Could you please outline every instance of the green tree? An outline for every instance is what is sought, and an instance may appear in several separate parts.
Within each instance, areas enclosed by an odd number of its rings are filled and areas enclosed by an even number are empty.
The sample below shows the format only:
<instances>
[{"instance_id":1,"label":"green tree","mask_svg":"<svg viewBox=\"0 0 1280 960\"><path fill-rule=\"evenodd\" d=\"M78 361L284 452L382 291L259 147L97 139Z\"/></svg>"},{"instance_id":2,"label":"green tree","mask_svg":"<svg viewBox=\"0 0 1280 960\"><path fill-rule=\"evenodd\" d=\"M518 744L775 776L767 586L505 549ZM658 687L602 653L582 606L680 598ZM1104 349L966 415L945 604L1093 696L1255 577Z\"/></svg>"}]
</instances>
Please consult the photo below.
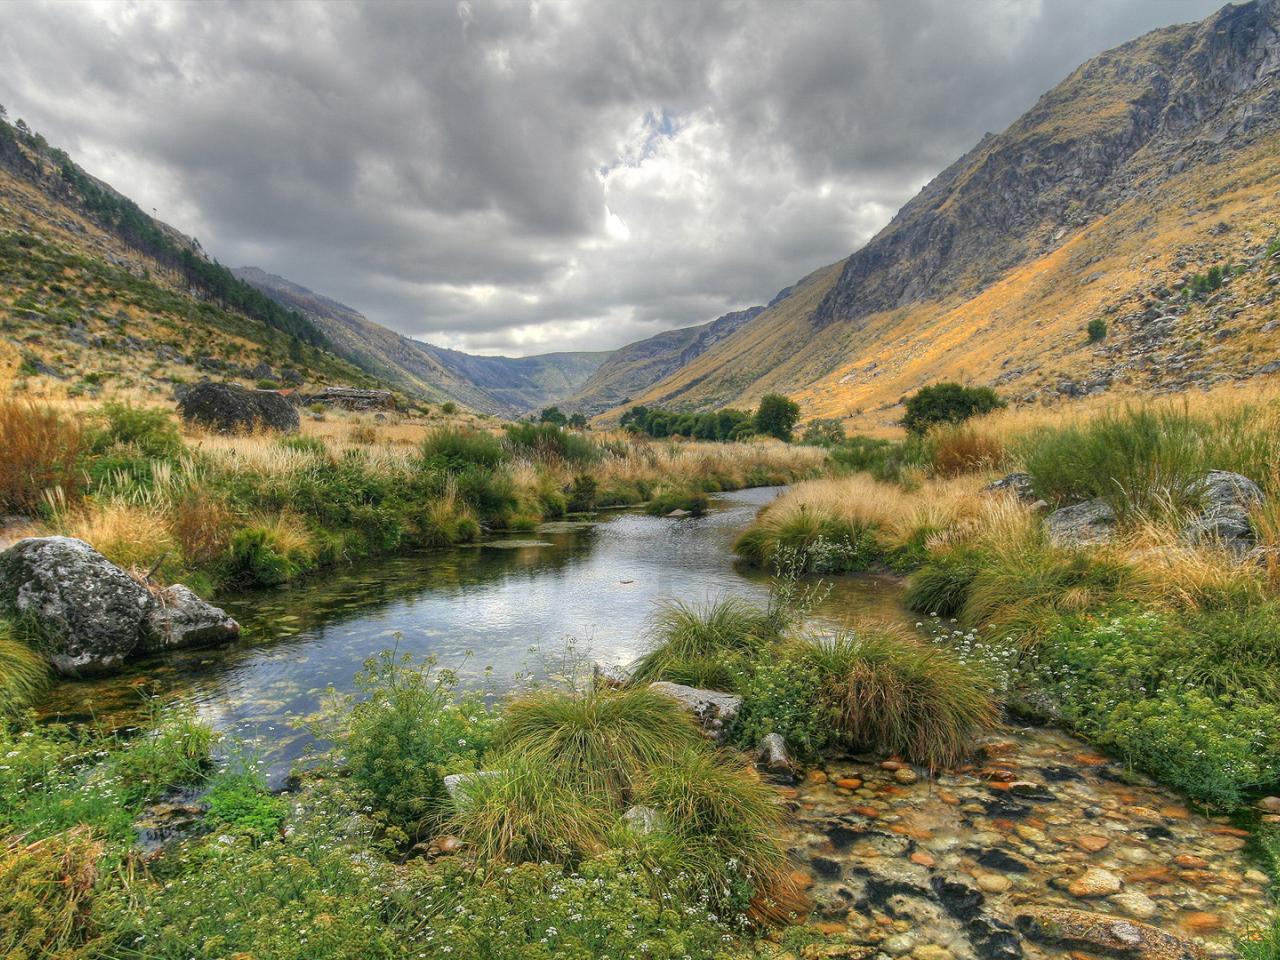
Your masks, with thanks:
<instances>
[{"instance_id":1,"label":"green tree","mask_svg":"<svg viewBox=\"0 0 1280 960\"><path fill-rule=\"evenodd\" d=\"M974 416L982 415L1007 406L990 387L967 387L954 382L944 382L924 387L905 401L906 412L902 424L912 433L924 433L932 426L939 423L960 423Z\"/></svg>"},{"instance_id":2,"label":"green tree","mask_svg":"<svg viewBox=\"0 0 1280 960\"><path fill-rule=\"evenodd\" d=\"M763 397L755 414L754 425L757 432L773 436L785 441L790 441L793 429L799 417L800 410L798 404L781 394L768 394Z\"/></svg>"},{"instance_id":3,"label":"green tree","mask_svg":"<svg viewBox=\"0 0 1280 960\"><path fill-rule=\"evenodd\" d=\"M571 428L576 429L586 429L587 425L587 420L584 414L579 412L571 415L568 419L567 425Z\"/></svg>"},{"instance_id":4,"label":"green tree","mask_svg":"<svg viewBox=\"0 0 1280 960\"><path fill-rule=\"evenodd\" d=\"M569 418L556 406L551 406L542 410L539 418L540 422L553 424L557 426L563 426L567 424Z\"/></svg>"}]
</instances>

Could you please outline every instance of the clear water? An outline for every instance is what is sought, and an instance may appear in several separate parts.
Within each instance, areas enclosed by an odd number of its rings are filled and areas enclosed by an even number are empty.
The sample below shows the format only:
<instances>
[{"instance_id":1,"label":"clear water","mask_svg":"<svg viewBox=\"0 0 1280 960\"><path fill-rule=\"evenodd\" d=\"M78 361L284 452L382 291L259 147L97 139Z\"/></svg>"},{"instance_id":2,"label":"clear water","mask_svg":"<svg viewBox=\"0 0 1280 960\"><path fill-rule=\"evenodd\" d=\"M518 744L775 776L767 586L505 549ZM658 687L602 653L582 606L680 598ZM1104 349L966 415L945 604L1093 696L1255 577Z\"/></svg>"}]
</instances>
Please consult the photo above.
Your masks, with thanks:
<instances>
[{"instance_id":1,"label":"clear water","mask_svg":"<svg viewBox=\"0 0 1280 960\"><path fill-rule=\"evenodd\" d=\"M394 646L417 657L436 656L441 666L457 669L466 681L485 682L497 693L523 675L553 673L565 661L565 648L605 663L627 663L643 652L649 622L663 600L698 602L732 594L763 601L768 595L768 577L734 562L730 544L779 488L759 488L717 496L709 513L701 518L656 518L632 512L605 515L594 524L547 524L536 532L463 547L358 564L282 589L228 598L221 603L243 626L242 640L228 647L180 652L136 664L126 673L102 680L59 684L45 705L45 714L79 720L92 716L117 726L137 717L148 697L185 699L218 728L262 754L278 779L313 740L288 721L315 712L328 686L348 693L364 660ZM817 614L831 620L865 617L901 620L898 583L890 577L838 577Z\"/></svg>"}]
</instances>

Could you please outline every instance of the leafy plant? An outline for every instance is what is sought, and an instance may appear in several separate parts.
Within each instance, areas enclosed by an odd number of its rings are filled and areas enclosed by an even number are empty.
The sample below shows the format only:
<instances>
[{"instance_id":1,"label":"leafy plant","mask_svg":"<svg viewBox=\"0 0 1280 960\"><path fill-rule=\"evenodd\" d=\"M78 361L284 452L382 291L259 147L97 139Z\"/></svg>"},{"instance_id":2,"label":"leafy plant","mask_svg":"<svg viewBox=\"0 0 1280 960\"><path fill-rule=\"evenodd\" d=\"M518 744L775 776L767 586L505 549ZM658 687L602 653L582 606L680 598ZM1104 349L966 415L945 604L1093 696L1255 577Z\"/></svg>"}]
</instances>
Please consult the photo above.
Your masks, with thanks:
<instances>
[{"instance_id":1,"label":"leafy plant","mask_svg":"<svg viewBox=\"0 0 1280 960\"><path fill-rule=\"evenodd\" d=\"M969 387L953 382L944 382L922 388L906 400L903 424L910 433L922 434L935 424L946 423L959 423L976 416L980 416L1007 406L990 387Z\"/></svg>"}]
</instances>

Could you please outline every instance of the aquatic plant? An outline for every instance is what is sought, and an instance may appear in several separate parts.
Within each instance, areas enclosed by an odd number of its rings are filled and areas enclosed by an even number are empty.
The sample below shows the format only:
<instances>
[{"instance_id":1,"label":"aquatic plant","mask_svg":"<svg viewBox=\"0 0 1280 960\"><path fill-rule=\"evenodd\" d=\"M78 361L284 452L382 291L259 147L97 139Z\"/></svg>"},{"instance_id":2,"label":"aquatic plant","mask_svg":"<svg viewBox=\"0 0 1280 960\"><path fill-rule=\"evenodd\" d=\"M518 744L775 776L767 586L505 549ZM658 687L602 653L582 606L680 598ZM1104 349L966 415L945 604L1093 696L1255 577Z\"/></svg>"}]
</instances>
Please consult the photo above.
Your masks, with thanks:
<instances>
[{"instance_id":1,"label":"aquatic plant","mask_svg":"<svg viewBox=\"0 0 1280 960\"><path fill-rule=\"evenodd\" d=\"M656 616L650 632L651 649L631 667L632 676L638 681L672 680L705 670L706 660L717 658L723 663L731 664L735 658L753 655L779 635L780 625L775 615L740 598L726 597L700 605L674 600L664 605Z\"/></svg>"}]
</instances>

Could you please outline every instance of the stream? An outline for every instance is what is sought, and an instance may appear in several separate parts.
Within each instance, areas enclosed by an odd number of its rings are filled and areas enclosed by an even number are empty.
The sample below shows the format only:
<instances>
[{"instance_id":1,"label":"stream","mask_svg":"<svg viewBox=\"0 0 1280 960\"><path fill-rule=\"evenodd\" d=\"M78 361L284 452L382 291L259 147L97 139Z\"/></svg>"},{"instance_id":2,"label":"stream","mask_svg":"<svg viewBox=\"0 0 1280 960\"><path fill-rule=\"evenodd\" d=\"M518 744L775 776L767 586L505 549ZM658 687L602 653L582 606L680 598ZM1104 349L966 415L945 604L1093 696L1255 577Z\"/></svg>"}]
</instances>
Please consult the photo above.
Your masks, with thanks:
<instances>
[{"instance_id":1,"label":"stream","mask_svg":"<svg viewBox=\"0 0 1280 960\"><path fill-rule=\"evenodd\" d=\"M281 781L314 738L289 724L289 718L314 714L328 687L350 693L363 662L390 647L458 671L464 683L484 684L498 694L523 677L541 678L563 673L589 659L612 664L630 663L644 650L650 621L663 602L674 599L697 603L732 594L765 603L769 589L769 575L734 562L732 541L781 489L771 486L718 495L704 517L657 518L633 511L603 513L596 522L548 522L532 533L503 536L478 544L354 564L281 589L221 598L218 602L243 625L241 641L228 647L176 652L138 663L107 679L61 683L44 704L44 714L76 721L94 717L115 727L138 719L150 698L185 700L233 742L245 743L268 764L270 780ZM903 620L898 582L891 577L842 577L815 614L824 619L874 618Z\"/></svg>"}]
</instances>

